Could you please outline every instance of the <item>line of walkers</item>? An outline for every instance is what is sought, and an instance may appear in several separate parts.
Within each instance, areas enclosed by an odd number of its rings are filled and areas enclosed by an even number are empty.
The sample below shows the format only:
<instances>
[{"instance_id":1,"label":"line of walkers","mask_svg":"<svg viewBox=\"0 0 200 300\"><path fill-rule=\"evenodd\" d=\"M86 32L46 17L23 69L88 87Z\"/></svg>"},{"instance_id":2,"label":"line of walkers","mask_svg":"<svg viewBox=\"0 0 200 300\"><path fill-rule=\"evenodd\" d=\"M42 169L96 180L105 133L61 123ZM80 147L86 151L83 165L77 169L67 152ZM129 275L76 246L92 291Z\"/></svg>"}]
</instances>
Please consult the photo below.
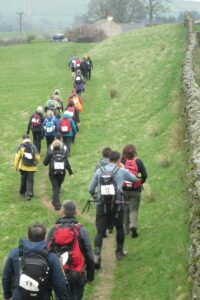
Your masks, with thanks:
<instances>
[{"instance_id":1,"label":"line of walkers","mask_svg":"<svg viewBox=\"0 0 200 300\"><path fill-rule=\"evenodd\" d=\"M67 170L70 176L73 177L73 172L69 161L69 157L71 152L71 146L75 141L75 136L79 130L80 120L80 112L82 112L82 108L83 102L81 97L73 89L67 100L66 108L64 105L62 97L61 99L60 91L56 89L50 99L47 101L43 110L42 106L38 106L35 111L30 117L27 129L27 134L22 136L22 141L17 148L15 158L14 166L15 170L20 171L21 178L20 191L20 195L27 198L29 201L34 195L34 175L37 170L37 165L40 160L41 147L41 143L44 138L46 140L47 150L43 163L45 166L49 165L49 177L52 187L52 205L57 210L61 209L60 193L61 185L64 180ZM33 141L32 145L29 135L32 131ZM46 117L43 113L46 112Z\"/></svg>"},{"instance_id":2,"label":"line of walkers","mask_svg":"<svg viewBox=\"0 0 200 300\"><path fill-rule=\"evenodd\" d=\"M54 225L49 231L46 238L46 229L44 225L40 223L35 223L28 228L28 239L20 239L18 247L14 248L8 255L4 268L2 277L3 295L5 300L49 300L53 298L52 290L54 290L55 300L82 300L85 283L91 283L94 279L94 258L88 233L85 227L79 223L76 218L77 211L75 203L70 200L65 200L62 206L62 217L57 220Z\"/></svg>"}]
</instances>

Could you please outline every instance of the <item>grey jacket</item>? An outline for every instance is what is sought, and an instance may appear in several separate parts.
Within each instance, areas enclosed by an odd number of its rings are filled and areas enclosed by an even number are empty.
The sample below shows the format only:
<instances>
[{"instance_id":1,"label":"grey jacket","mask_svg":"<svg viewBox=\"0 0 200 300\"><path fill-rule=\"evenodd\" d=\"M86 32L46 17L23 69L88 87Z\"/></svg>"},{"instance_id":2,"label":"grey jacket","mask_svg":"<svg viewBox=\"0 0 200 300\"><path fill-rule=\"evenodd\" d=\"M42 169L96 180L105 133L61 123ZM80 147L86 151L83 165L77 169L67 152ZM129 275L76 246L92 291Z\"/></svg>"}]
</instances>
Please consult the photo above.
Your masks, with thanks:
<instances>
[{"instance_id":1,"label":"grey jacket","mask_svg":"<svg viewBox=\"0 0 200 300\"><path fill-rule=\"evenodd\" d=\"M137 182L138 180L136 176L130 173L127 169L123 168L119 168L117 172L114 175L114 177L116 184L117 193L121 193L122 191L122 185L124 181ZM88 190L91 195L94 196L96 187L98 186L102 171L99 168L95 173L90 183L89 188ZM105 166L105 168L106 170L111 171L116 167L116 164L114 163L110 163Z\"/></svg>"}]
</instances>

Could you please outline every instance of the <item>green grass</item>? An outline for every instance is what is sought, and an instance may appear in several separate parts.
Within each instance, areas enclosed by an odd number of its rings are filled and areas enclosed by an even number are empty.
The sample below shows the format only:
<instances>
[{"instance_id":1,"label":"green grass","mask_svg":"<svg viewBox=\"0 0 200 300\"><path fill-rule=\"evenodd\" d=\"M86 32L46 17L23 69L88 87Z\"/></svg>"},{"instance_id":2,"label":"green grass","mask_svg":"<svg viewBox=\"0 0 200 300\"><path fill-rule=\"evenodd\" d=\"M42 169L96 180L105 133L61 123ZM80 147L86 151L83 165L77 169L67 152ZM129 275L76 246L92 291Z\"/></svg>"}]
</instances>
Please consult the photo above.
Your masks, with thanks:
<instances>
[{"instance_id":1,"label":"green grass","mask_svg":"<svg viewBox=\"0 0 200 300\"><path fill-rule=\"evenodd\" d=\"M0 217L1 227L0 238L3 242L0 251L0 269L2 270L8 251L17 245L19 236L26 236L26 229L29 224L39 220L49 227L55 222L56 214L46 211L38 200L38 188L42 177L47 175L45 169L41 164L36 175L35 200L25 204L18 196L19 176L12 168L15 149L26 129L28 118L38 104L44 105L54 88L59 88L65 101L72 88L71 77L67 64L68 58L75 53L80 56L90 54L94 61L94 69L91 82L88 82L84 100L84 111L81 115L80 133L73 148L70 161L75 175L73 180L66 178L62 191L62 199L75 199L81 211L88 197L87 189L95 166L101 154L101 149L107 145L120 152L125 144L132 143L137 144L138 156L143 160L148 172L148 187L153 196L150 202L148 193L143 193L139 219L139 237L136 241L127 236L125 246L129 252L129 257L118 264L115 276L115 285L110 299L143 300L160 300L177 299L180 295L187 294L189 290L187 279L188 241L188 209L185 188L186 158L182 145L182 138L184 133L182 116L182 104L180 76L185 49L186 32L183 26L165 25L124 34L99 44L72 44L52 43L25 45L0 48L1 70L0 76L1 88L1 114L0 123L1 129L0 144L1 148L0 189L1 208ZM85 222L93 239L96 228L92 222ZM171 161L166 168L161 162L167 155ZM110 99L110 91L114 87L118 97ZM86 287L85 300L90 293L93 287ZM51 196L50 185L47 178L47 194ZM94 215L95 210L93 206L89 214ZM42 154L43 159L46 145L44 143Z\"/></svg>"}]
</instances>

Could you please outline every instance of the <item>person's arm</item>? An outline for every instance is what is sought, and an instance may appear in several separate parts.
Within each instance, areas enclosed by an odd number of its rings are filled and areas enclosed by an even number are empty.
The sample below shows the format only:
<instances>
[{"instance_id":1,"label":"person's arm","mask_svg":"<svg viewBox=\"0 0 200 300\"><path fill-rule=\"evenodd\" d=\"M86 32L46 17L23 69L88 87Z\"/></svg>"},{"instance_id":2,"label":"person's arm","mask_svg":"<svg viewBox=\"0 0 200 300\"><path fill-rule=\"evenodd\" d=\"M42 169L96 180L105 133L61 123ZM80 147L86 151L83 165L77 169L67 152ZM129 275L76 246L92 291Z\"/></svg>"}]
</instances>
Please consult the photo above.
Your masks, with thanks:
<instances>
[{"instance_id":1,"label":"person's arm","mask_svg":"<svg viewBox=\"0 0 200 300\"><path fill-rule=\"evenodd\" d=\"M99 170L97 170L94 175L90 183L88 190L91 195L94 196L96 187L98 184L98 178Z\"/></svg>"},{"instance_id":2,"label":"person's arm","mask_svg":"<svg viewBox=\"0 0 200 300\"><path fill-rule=\"evenodd\" d=\"M15 154L14 167L15 170L18 170L20 159L21 161L21 148L20 146L17 150L17 153Z\"/></svg>"},{"instance_id":3,"label":"person's arm","mask_svg":"<svg viewBox=\"0 0 200 300\"><path fill-rule=\"evenodd\" d=\"M136 162L138 166L138 173L141 173L141 178L143 184L146 180L148 176L146 169L143 163L140 159L137 159Z\"/></svg>"},{"instance_id":4,"label":"person's arm","mask_svg":"<svg viewBox=\"0 0 200 300\"><path fill-rule=\"evenodd\" d=\"M134 183L138 181L138 179L134 174L130 173L127 169L122 168L120 169L123 173L124 179L125 181L129 181Z\"/></svg>"},{"instance_id":5,"label":"person's arm","mask_svg":"<svg viewBox=\"0 0 200 300\"><path fill-rule=\"evenodd\" d=\"M71 124L74 135L76 135L77 131L76 126L73 120L71 118L70 120L70 124Z\"/></svg>"},{"instance_id":6,"label":"person's arm","mask_svg":"<svg viewBox=\"0 0 200 300\"><path fill-rule=\"evenodd\" d=\"M79 230L83 248L83 253L85 258L86 268L86 280L90 282L94 280L94 275L95 271L94 264L94 258L93 254L90 240L89 235L85 227L81 227Z\"/></svg>"},{"instance_id":7,"label":"person's arm","mask_svg":"<svg viewBox=\"0 0 200 300\"><path fill-rule=\"evenodd\" d=\"M70 164L68 158L66 158L65 164L65 168L66 168L70 176L74 175L73 174L73 172Z\"/></svg>"},{"instance_id":8,"label":"person's arm","mask_svg":"<svg viewBox=\"0 0 200 300\"><path fill-rule=\"evenodd\" d=\"M37 148L33 143L32 146L34 153L34 160L38 163L40 160L40 154L38 152Z\"/></svg>"},{"instance_id":9,"label":"person's arm","mask_svg":"<svg viewBox=\"0 0 200 300\"><path fill-rule=\"evenodd\" d=\"M29 134L31 126L32 114L31 117L30 117L27 129L27 134Z\"/></svg>"},{"instance_id":10,"label":"person's arm","mask_svg":"<svg viewBox=\"0 0 200 300\"><path fill-rule=\"evenodd\" d=\"M69 294L66 281L64 275L60 262L58 258L55 254L51 252L48 256L48 260L50 267L50 275L51 273L50 281L51 285L59 299L60 300L70 300Z\"/></svg>"},{"instance_id":11,"label":"person's arm","mask_svg":"<svg viewBox=\"0 0 200 300\"><path fill-rule=\"evenodd\" d=\"M43 165L47 166L50 162L51 157L52 155L51 151L48 150L46 154L46 156L43 161Z\"/></svg>"},{"instance_id":12,"label":"person's arm","mask_svg":"<svg viewBox=\"0 0 200 300\"><path fill-rule=\"evenodd\" d=\"M3 294L5 300L13 299L12 298L12 286L14 273L12 257L13 250L9 255L7 259L6 264L5 264L2 276L2 280Z\"/></svg>"}]
</instances>

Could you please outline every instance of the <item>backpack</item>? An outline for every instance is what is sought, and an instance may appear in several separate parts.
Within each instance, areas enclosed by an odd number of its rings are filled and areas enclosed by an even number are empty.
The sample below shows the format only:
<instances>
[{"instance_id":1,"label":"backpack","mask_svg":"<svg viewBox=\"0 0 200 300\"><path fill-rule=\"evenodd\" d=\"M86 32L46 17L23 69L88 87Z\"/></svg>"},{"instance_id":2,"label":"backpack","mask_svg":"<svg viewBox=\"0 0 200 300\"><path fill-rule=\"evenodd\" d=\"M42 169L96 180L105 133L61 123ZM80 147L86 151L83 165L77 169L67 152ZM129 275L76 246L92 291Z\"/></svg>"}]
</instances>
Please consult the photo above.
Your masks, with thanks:
<instances>
[{"instance_id":1,"label":"backpack","mask_svg":"<svg viewBox=\"0 0 200 300\"><path fill-rule=\"evenodd\" d=\"M35 158L34 160L35 155L33 147L31 144L27 143L22 145L25 149L23 155L22 154L22 159L23 165L28 166L35 166Z\"/></svg>"},{"instance_id":2,"label":"backpack","mask_svg":"<svg viewBox=\"0 0 200 300\"><path fill-rule=\"evenodd\" d=\"M74 103L74 105L80 113L81 111L82 113L82 104L80 102L78 97L74 97L73 99Z\"/></svg>"},{"instance_id":3,"label":"backpack","mask_svg":"<svg viewBox=\"0 0 200 300\"><path fill-rule=\"evenodd\" d=\"M99 179L99 186L100 200L105 206L105 211L112 208L112 206L115 201L117 197L116 187L116 183L114 177L114 176L119 169L119 167L117 166L111 171L108 170L104 167L100 167L101 173L101 175Z\"/></svg>"},{"instance_id":4,"label":"backpack","mask_svg":"<svg viewBox=\"0 0 200 300\"><path fill-rule=\"evenodd\" d=\"M40 127L42 123L41 119L41 115L40 115L36 113L36 114L33 115L31 121L31 126L32 128L36 128Z\"/></svg>"},{"instance_id":5,"label":"backpack","mask_svg":"<svg viewBox=\"0 0 200 300\"><path fill-rule=\"evenodd\" d=\"M129 160L126 160L125 165L124 165L127 170L131 173L135 175L137 178L138 176L138 167L136 161L137 157L134 158ZM123 189L128 190L132 190L137 188L142 185L141 180L138 180L138 182L134 183L128 181L124 181L123 185Z\"/></svg>"},{"instance_id":6,"label":"backpack","mask_svg":"<svg viewBox=\"0 0 200 300\"><path fill-rule=\"evenodd\" d=\"M66 157L64 152L60 151L55 151L57 152L53 152L50 162L50 167L51 171L55 174L64 174L65 170L65 163Z\"/></svg>"},{"instance_id":7,"label":"backpack","mask_svg":"<svg viewBox=\"0 0 200 300\"><path fill-rule=\"evenodd\" d=\"M48 120L47 118L46 121L44 125L44 130L45 136L54 136L55 134L55 128L54 119Z\"/></svg>"},{"instance_id":8,"label":"backpack","mask_svg":"<svg viewBox=\"0 0 200 300\"><path fill-rule=\"evenodd\" d=\"M77 84L81 84L82 80L81 76L80 75L76 75L75 78L75 83Z\"/></svg>"},{"instance_id":9,"label":"backpack","mask_svg":"<svg viewBox=\"0 0 200 300\"><path fill-rule=\"evenodd\" d=\"M65 223L61 224L56 224L55 229L51 243L51 248L55 251L58 256L60 260L68 280L75 280L83 276L84 272L85 264L85 260L79 242L80 238L79 237L79 229L83 226L80 224L76 224Z\"/></svg>"},{"instance_id":10,"label":"backpack","mask_svg":"<svg viewBox=\"0 0 200 300\"><path fill-rule=\"evenodd\" d=\"M23 246L20 240L19 249L19 268L20 272L19 276L19 280L20 300L39 300L43 299L44 295L46 292L49 273L49 267L47 259L48 251L49 250L45 249L39 253L35 253L33 252L26 254L23 251Z\"/></svg>"},{"instance_id":11,"label":"backpack","mask_svg":"<svg viewBox=\"0 0 200 300\"><path fill-rule=\"evenodd\" d=\"M55 102L58 102L54 99L50 99L49 101L48 99L47 107L52 110L55 110L57 107L57 103Z\"/></svg>"},{"instance_id":12,"label":"backpack","mask_svg":"<svg viewBox=\"0 0 200 300\"><path fill-rule=\"evenodd\" d=\"M63 118L60 124L60 130L62 134L63 132L63 134L72 132L71 121L70 123L70 118Z\"/></svg>"}]
</instances>

